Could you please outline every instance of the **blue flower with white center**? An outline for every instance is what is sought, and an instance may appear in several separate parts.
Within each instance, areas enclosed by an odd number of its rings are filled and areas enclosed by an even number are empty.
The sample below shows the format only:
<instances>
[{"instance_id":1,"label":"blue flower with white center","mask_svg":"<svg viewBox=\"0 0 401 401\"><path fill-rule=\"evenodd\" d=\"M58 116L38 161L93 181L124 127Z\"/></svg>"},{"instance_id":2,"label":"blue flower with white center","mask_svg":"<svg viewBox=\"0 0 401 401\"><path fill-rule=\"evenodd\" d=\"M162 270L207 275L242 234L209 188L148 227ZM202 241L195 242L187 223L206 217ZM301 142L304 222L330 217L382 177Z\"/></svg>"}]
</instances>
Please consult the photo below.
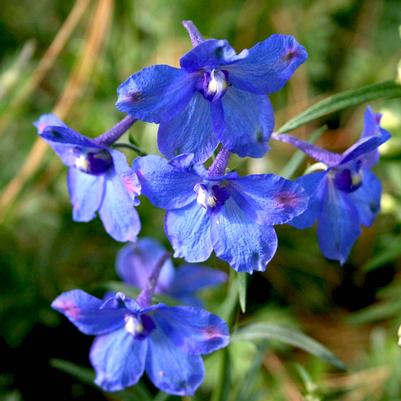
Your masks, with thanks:
<instances>
[{"instance_id":1,"label":"blue flower with white center","mask_svg":"<svg viewBox=\"0 0 401 401\"><path fill-rule=\"evenodd\" d=\"M273 225L286 223L306 209L308 198L300 185L272 174L252 175L241 177L234 173L216 175L213 166L207 172L201 164L194 163L194 154L184 154L176 157L169 161L154 155L142 157L135 160L134 167L142 186L142 192L156 206L167 210L165 221L165 231L175 251L174 257L184 257L187 262L201 262L207 260L213 249L218 257L226 261L237 271L243 272L264 271L266 265L274 255L277 247L277 238ZM218 155L214 165L220 160Z\"/></svg>"},{"instance_id":2,"label":"blue flower with white center","mask_svg":"<svg viewBox=\"0 0 401 401\"><path fill-rule=\"evenodd\" d=\"M227 345L229 341L228 327L223 320L203 309L187 306L177 306L171 307L161 304L150 306L140 304L121 293L116 294L107 300L103 301L80 290L73 290L62 294L53 301L52 307L63 314L83 333L97 336L90 350L90 360L96 372L96 384L106 391L117 391L136 384L145 371L155 386L166 393L184 396L193 395L203 379L204 369L201 355L210 353Z\"/></svg>"},{"instance_id":3,"label":"blue flower with white center","mask_svg":"<svg viewBox=\"0 0 401 401\"><path fill-rule=\"evenodd\" d=\"M390 138L390 134L380 126L381 114L375 114L369 107L365 110L364 123L364 129L360 139L342 154L333 153L285 134L275 136L273 138L292 144L328 167L324 170L311 173L299 178L297 182L303 186L310 196L310 201L307 210L290 223L296 227L302 229L312 226L317 219L317 231L320 248L325 257L330 259L337 260L342 264L346 261L355 242L361 233L360 226L370 226L373 222L380 209L381 185L376 175L369 170L379 159L378 147Z\"/></svg>"},{"instance_id":4,"label":"blue flower with white center","mask_svg":"<svg viewBox=\"0 0 401 401\"><path fill-rule=\"evenodd\" d=\"M205 266L185 264L175 269L170 258L164 263L154 293L167 295L180 301L185 304L195 306L201 306L201 301L195 296L198 291L224 283L227 279L227 275L223 272ZM152 238L142 238L135 243L126 245L118 252L116 263L116 271L123 281L137 288L142 289L146 288L148 279L155 266L165 251L162 245Z\"/></svg>"},{"instance_id":5,"label":"blue flower with white center","mask_svg":"<svg viewBox=\"0 0 401 401\"><path fill-rule=\"evenodd\" d=\"M42 115L35 124L39 134L53 149L62 160L65 165L69 167L67 179L68 190L73 208L73 221L87 222L93 219L97 211L106 230L116 241L135 241L140 228L140 221L135 207L139 202L137 198L140 192L140 184L135 174L128 165L124 154L88 138L69 128L59 119L53 114Z\"/></svg>"},{"instance_id":6,"label":"blue flower with white center","mask_svg":"<svg viewBox=\"0 0 401 401\"><path fill-rule=\"evenodd\" d=\"M290 35L273 35L249 49L237 54L226 40L203 40L196 28L190 21L183 23L189 31L195 47L180 59L180 69L164 65L156 65L145 68L128 78L118 89L118 99L116 105L119 110L144 121L159 123L158 144L160 151L168 158L185 153L194 153L196 161L206 161L220 142L229 150L241 156L261 157L268 149L268 142L274 126L274 116L271 104L266 95L280 90L290 78L295 71L307 58L307 51Z\"/></svg>"}]
</instances>

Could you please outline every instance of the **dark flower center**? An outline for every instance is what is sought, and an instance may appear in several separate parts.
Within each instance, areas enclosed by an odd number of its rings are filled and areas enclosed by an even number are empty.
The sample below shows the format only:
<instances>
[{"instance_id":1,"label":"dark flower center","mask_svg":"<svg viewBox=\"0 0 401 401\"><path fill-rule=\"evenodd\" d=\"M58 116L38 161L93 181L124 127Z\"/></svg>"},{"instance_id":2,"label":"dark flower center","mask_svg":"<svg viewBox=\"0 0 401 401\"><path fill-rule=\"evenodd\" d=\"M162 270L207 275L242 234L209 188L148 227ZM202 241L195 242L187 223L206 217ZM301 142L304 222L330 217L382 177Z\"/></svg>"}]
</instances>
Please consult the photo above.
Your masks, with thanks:
<instances>
[{"instance_id":1,"label":"dark flower center","mask_svg":"<svg viewBox=\"0 0 401 401\"><path fill-rule=\"evenodd\" d=\"M335 171L334 178L334 182L337 189L350 193L356 191L362 184L362 171L346 168Z\"/></svg>"},{"instance_id":2,"label":"dark flower center","mask_svg":"<svg viewBox=\"0 0 401 401\"><path fill-rule=\"evenodd\" d=\"M224 71L214 69L210 72L204 72L202 78L201 82L201 86L199 90L207 100L212 101L218 100L223 97L229 85L228 77L228 73Z\"/></svg>"},{"instance_id":3,"label":"dark flower center","mask_svg":"<svg viewBox=\"0 0 401 401\"><path fill-rule=\"evenodd\" d=\"M112 158L110 154L107 150L101 149L90 149L90 150L79 148L74 148L75 163L74 164L77 169L85 173L93 175L100 175L104 173L111 167L113 163Z\"/></svg>"},{"instance_id":4,"label":"dark flower center","mask_svg":"<svg viewBox=\"0 0 401 401\"><path fill-rule=\"evenodd\" d=\"M204 184L198 184L194 186L194 190L197 194L197 200L198 204L208 210L213 210L217 209L222 206L229 197L227 189L223 187L217 185L213 185L210 187Z\"/></svg>"}]
</instances>

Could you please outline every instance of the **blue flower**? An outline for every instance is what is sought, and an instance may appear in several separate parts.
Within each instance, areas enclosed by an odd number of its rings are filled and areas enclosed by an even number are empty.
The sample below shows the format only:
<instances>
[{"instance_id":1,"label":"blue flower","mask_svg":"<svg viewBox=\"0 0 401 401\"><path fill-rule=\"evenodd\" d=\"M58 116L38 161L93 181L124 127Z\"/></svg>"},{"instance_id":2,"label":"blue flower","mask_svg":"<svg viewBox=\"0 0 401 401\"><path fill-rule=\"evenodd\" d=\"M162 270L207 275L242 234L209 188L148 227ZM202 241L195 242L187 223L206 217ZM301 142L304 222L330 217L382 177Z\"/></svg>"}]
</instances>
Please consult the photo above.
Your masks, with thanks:
<instances>
[{"instance_id":1,"label":"blue flower","mask_svg":"<svg viewBox=\"0 0 401 401\"><path fill-rule=\"evenodd\" d=\"M264 271L266 264L272 259L277 247L277 238L273 225L285 223L304 211L307 205L308 198L300 186L276 175L252 175L241 178L234 172L221 176L216 176L205 170L202 165L193 162L193 154L185 154L168 161L160 157L152 155L136 159L134 168L141 182L142 192L155 206L166 209L165 230L175 252L174 256L183 257L189 262L201 262L207 260L213 249L217 256L226 261L237 271Z\"/></svg>"},{"instance_id":2,"label":"blue flower","mask_svg":"<svg viewBox=\"0 0 401 401\"><path fill-rule=\"evenodd\" d=\"M310 196L309 208L290 223L296 227L302 229L312 226L317 219L317 231L320 248L323 254L329 259L338 260L342 265L346 260L355 242L361 233L360 225L370 226L373 222L380 209L381 185L376 175L369 170L379 159L378 147L390 138L390 134L380 126L381 114L376 114L368 107L365 112L365 125L360 139L342 154L332 153L313 145L301 141L288 135L279 135L280 139L296 146L327 166L325 170L312 173L299 178L297 182L303 186Z\"/></svg>"},{"instance_id":3,"label":"blue flower","mask_svg":"<svg viewBox=\"0 0 401 401\"><path fill-rule=\"evenodd\" d=\"M135 174L128 165L124 154L94 141L72 130L53 114L42 115L35 124L39 134L53 149L56 153L69 168L67 179L68 190L73 208L73 221L87 222L93 219L97 211L106 230L116 241L135 241L140 228L140 223L138 215L134 207L139 203L137 197L140 192L140 184Z\"/></svg>"},{"instance_id":4,"label":"blue flower","mask_svg":"<svg viewBox=\"0 0 401 401\"><path fill-rule=\"evenodd\" d=\"M201 306L201 302L195 295L195 293L208 287L215 286L225 282L227 277L224 272L204 266L187 264L175 269L170 258L164 264L159 277L157 285L155 289L155 293L163 294L179 300L184 304L196 306ZM151 238L142 238L134 244L128 244L121 249L117 256L116 265L117 272L123 281L139 289L145 289L147 284L148 278L163 254L165 253L165 249L155 240Z\"/></svg>"},{"instance_id":5,"label":"blue flower","mask_svg":"<svg viewBox=\"0 0 401 401\"><path fill-rule=\"evenodd\" d=\"M184 153L194 153L196 161L206 161L220 142L229 150L241 156L261 157L268 149L268 142L274 126L274 118L272 106L266 95L277 91L282 88L296 70L307 58L307 52L292 36L275 34L250 49L237 54L226 40L209 39L200 43L180 59L180 69L164 65L156 65L145 68L128 78L118 89L118 99L116 105L119 110L141 120L160 124L158 135L158 145L161 152L168 158Z\"/></svg>"},{"instance_id":6,"label":"blue flower","mask_svg":"<svg viewBox=\"0 0 401 401\"><path fill-rule=\"evenodd\" d=\"M96 372L96 383L106 391L117 391L137 383L145 371L155 386L167 393L177 395L192 395L201 383L204 375L204 368L201 355L210 353L227 345L229 341L228 327L222 319L200 308L181 306L171 307L161 304L146 307L142 307L133 300L120 293L104 301L90 295L80 290L73 290L62 294L53 301L52 307L66 316L83 333L97 336L90 350L90 360Z\"/></svg>"}]
</instances>

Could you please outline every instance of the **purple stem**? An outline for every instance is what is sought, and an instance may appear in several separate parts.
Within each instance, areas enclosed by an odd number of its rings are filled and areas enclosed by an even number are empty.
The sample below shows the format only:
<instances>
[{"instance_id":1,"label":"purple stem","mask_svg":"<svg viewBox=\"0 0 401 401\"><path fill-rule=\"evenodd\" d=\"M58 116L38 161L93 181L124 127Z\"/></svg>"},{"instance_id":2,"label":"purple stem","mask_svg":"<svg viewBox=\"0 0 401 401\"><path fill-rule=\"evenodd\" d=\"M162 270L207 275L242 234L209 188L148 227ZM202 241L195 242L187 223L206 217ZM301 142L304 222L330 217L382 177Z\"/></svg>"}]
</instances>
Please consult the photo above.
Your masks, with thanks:
<instances>
[{"instance_id":1,"label":"purple stem","mask_svg":"<svg viewBox=\"0 0 401 401\"><path fill-rule=\"evenodd\" d=\"M208 170L209 174L209 176L221 176L225 174L225 171L231 155L231 152L227 149L223 147L219 152L216 157L216 158Z\"/></svg>"},{"instance_id":2,"label":"purple stem","mask_svg":"<svg viewBox=\"0 0 401 401\"><path fill-rule=\"evenodd\" d=\"M187 31L190 37L193 47L197 46L204 41L204 38L195 25L191 20L184 20L182 23L185 28Z\"/></svg>"},{"instance_id":3,"label":"purple stem","mask_svg":"<svg viewBox=\"0 0 401 401\"><path fill-rule=\"evenodd\" d=\"M94 139L94 141L99 145L103 145L108 146L112 144L122 136L137 120L129 116L127 116L109 130Z\"/></svg>"},{"instance_id":4,"label":"purple stem","mask_svg":"<svg viewBox=\"0 0 401 401\"><path fill-rule=\"evenodd\" d=\"M141 291L136 300L137 303L143 308L151 305L154 292L155 288L157 284L160 272L163 266L167 260L170 256L169 252L165 252L161 257L153 270L148 278L146 287Z\"/></svg>"}]
</instances>

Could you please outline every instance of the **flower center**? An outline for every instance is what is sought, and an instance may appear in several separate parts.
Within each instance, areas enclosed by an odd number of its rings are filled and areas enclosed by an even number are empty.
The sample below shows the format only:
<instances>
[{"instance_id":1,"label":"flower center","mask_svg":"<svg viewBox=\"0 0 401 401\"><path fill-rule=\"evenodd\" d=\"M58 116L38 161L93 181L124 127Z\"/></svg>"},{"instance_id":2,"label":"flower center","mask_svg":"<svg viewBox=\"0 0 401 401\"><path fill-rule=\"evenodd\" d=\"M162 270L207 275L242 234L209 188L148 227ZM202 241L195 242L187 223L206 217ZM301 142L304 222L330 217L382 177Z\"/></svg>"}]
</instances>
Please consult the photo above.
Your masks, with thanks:
<instances>
[{"instance_id":1,"label":"flower center","mask_svg":"<svg viewBox=\"0 0 401 401\"><path fill-rule=\"evenodd\" d=\"M211 210L216 208L222 206L229 197L229 195L226 189L218 186L219 185L214 185L209 188L204 184L195 184L194 190L197 194L197 200L198 204L202 206L203 208Z\"/></svg>"},{"instance_id":2,"label":"flower center","mask_svg":"<svg viewBox=\"0 0 401 401\"><path fill-rule=\"evenodd\" d=\"M214 69L210 72L205 72L203 76L203 85L202 92L205 98L210 101L214 101L220 99L225 93L229 85L227 78L227 74L225 72L218 70Z\"/></svg>"},{"instance_id":3,"label":"flower center","mask_svg":"<svg viewBox=\"0 0 401 401\"><path fill-rule=\"evenodd\" d=\"M361 170L355 170L348 168L335 171L334 178L334 182L337 189L350 193L355 191L362 185L363 181L363 175Z\"/></svg>"},{"instance_id":4,"label":"flower center","mask_svg":"<svg viewBox=\"0 0 401 401\"><path fill-rule=\"evenodd\" d=\"M153 321L150 317L146 315L142 315L138 317L138 318L131 314L127 314L124 319L125 322L124 327L127 332L132 335L137 339L144 339L155 329L155 325Z\"/></svg>"},{"instance_id":5,"label":"flower center","mask_svg":"<svg viewBox=\"0 0 401 401\"><path fill-rule=\"evenodd\" d=\"M88 150L76 147L74 150L75 161L74 164L77 169L85 173L93 175L99 175L105 173L108 169L113 164L111 155L107 150L99 149Z\"/></svg>"}]
</instances>

